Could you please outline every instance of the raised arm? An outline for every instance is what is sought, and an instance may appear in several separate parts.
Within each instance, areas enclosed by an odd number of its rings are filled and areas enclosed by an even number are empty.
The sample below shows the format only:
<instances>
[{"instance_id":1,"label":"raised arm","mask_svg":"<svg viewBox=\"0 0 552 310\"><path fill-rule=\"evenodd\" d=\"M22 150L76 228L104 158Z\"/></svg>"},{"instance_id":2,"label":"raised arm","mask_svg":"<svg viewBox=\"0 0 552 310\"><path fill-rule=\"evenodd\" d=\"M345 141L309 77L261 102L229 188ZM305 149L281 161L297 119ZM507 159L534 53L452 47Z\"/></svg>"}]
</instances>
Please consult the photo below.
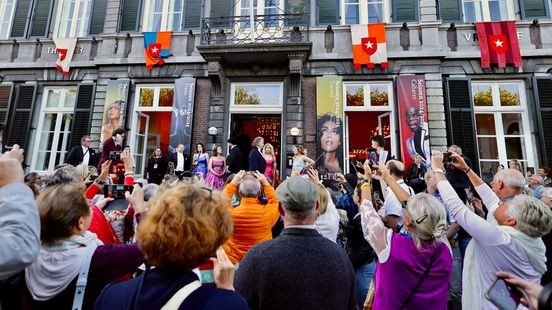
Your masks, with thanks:
<instances>
[{"instance_id":1,"label":"raised arm","mask_svg":"<svg viewBox=\"0 0 552 310\"><path fill-rule=\"evenodd\" d=\"M400 186L397 182L391 175L389 171L388 167L381 163L377 165L377 169L382 172L382 178L389 188L390 187L393 192L398 199L398 200L402 202L406 202L410 196L410 194Z\"/></svg>"}]
</instances>

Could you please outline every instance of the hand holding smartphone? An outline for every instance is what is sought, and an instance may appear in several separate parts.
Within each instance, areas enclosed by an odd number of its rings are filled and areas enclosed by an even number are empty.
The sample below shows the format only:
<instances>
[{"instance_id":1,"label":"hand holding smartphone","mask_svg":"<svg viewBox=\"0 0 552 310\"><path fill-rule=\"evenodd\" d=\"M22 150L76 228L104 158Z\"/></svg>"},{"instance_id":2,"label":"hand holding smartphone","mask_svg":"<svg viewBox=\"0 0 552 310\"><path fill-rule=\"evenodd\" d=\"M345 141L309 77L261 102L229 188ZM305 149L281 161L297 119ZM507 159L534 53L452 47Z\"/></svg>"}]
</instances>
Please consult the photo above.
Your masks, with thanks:
<instances>
[{"instance_id":1,"label":"hand holding smartphone","mask_svg":"<svg viewBox=\"0 0 552 310\"><path fill-rule=\"evenodd\" d=\"M523 296L523 293L516 287L511 285L500 278L496 280L485 294L485 297L499 309L502 310L515 310L520 303Z\"/></svg>"}]
</instances>

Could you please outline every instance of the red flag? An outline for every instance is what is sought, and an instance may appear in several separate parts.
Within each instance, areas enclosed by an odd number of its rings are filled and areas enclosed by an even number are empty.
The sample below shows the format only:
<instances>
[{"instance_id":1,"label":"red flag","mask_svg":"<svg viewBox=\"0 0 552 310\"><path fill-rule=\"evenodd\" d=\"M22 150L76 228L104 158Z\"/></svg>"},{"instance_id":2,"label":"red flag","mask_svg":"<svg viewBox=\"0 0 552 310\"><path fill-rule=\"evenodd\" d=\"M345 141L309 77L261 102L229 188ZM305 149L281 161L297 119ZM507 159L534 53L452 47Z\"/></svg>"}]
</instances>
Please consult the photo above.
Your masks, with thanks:
<instances>
[{"instance_id":1,"label":"red flag","mask_svg":"<svg viewBox=\"0 0 552 310\"><path fill-rule=\"evenodd\" d=\"M515 67L522 67L522 62L515 21L501 21L497 22L482 22L476 23L476 27L481 53L481 64L482 68L489 68L491 63L496 63L501 68L505 68L507 64L514 64Z\"/></svg>"},{"instance_id":2,"label":"red flag","mask_svg":"<svg viewBox=\"0 0 552 310\"><path fill-rule=\"evenodd\" d=\"M375 64L379 64L382 68L387 68L388 64L387 58L385 24L381 23L375 23L377 24L361 25L351 25L351 31L353 55L353 68L360 68L364 63L369 68L374 68Z\"/></svg>"}]
</instances>

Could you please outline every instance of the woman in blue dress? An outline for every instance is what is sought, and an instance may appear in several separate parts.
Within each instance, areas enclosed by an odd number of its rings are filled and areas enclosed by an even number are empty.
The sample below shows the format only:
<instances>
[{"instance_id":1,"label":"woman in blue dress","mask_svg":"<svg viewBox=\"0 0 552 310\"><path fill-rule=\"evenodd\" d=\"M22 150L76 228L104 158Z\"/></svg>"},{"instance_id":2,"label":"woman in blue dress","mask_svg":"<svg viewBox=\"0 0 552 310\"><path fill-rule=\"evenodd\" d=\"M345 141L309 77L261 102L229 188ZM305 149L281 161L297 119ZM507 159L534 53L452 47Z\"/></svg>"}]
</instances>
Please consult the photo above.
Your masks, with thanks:
<instances>
[{"instance_id":1,"label":"woman in blue dress","mask_svg":"<svg viewBox=\"0 0 552 310\"><path fill-rule=\"evenodd\" d=\"M196 146L195 152L193 156L193 170L194 174L196 174L201 173L203 178L204 180L208 171L207 164L208 164L209 156L205 149L204 145L202 143L198 143Z\"/></svg>"}]
</instances>

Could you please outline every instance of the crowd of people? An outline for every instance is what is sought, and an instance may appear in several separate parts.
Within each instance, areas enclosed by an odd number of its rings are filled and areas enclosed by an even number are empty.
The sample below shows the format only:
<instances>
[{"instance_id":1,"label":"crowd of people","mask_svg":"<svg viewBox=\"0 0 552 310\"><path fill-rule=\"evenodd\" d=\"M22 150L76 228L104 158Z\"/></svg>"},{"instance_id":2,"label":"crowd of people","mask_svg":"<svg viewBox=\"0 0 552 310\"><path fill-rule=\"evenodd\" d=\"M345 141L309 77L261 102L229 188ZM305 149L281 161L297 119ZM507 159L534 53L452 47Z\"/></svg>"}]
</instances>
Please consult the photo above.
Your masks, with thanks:
<instances>
[{"instance_id":1,"label":"crowd of people","mask_svg":"<svg viewBox=\"0 0 552 310\"><path fill-rule=\"evenodd\" d=\"M512 164L496 173L491 184L484 183L459 145L451 145L445 153L417 155L409 168L385 151L383 140L377 136L372 139L372 151L354 173L319 171L316 163L301 145L294 146L290 176L280 179L274 147L259 137L253 139L248 168L243 167L243 153L232 138L228 140L229 153L226 157L218 144L209 154L203 144L197 144L190 159L181 143L169 155L156 148L148 161L145 179L135 179L133 157L123 143L126 132L116 128L104 143L101 156L90 150L91 137L87 136L69 153L68 162L47 176L22 172L23 150L16 146L0 156L0 298L2 309L250 309L417 309L423 307L434 309L493 309L502 302L521 303L530 309L549 309L552 305L551 269L552 235L552 189L546 166L529 177ZM498 280L508 284L505 289L521 293L521 300L493 293Z\"/></svg>"}]
</instances>

